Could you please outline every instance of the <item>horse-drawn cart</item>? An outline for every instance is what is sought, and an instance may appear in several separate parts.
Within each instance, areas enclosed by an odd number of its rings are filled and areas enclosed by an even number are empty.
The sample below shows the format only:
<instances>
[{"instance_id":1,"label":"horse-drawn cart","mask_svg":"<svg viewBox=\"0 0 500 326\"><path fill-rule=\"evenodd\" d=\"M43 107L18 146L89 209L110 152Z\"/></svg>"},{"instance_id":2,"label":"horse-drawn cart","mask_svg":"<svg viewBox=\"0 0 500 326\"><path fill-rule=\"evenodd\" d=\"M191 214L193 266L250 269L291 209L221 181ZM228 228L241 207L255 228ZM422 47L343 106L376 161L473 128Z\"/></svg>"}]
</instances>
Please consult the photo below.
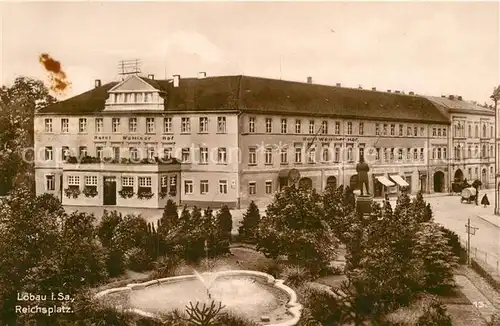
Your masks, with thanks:
<instances>
[{"instance_id":1,"label":"horse-drawn cart","mask_svg":"<svg viewBox=\"0 0 500 326\"><path fill-rule=\"evenodd\" d=\"M461 195L461 201L459 202L463 203L465 201L468 203L474 202L477 196L477 191L476 189L472 187L468 187L468 188L463 189Z\"/></svg>"}]
</instances>

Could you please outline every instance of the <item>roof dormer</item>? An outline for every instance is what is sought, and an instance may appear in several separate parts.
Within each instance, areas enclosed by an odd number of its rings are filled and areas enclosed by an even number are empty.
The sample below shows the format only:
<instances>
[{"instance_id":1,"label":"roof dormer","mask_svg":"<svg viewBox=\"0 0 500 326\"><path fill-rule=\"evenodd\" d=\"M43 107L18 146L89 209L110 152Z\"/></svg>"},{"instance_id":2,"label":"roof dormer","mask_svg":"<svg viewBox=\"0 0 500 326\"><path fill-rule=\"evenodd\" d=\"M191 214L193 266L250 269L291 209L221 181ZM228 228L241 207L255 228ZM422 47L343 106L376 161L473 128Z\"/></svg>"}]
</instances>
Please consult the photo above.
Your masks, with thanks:
<instances>
[{"instance_id":1,"label":"roof dormer","mask_svg":"<svg viewBox=\"0 0 500 326\"><path fill-rule=\"evenodd\" d=\"M136 75L132 75L108 91L108 98L106 99L104 111L163 111L166 98L165 93L154 80L145 78Z\"/></svg>"}]
</instances>

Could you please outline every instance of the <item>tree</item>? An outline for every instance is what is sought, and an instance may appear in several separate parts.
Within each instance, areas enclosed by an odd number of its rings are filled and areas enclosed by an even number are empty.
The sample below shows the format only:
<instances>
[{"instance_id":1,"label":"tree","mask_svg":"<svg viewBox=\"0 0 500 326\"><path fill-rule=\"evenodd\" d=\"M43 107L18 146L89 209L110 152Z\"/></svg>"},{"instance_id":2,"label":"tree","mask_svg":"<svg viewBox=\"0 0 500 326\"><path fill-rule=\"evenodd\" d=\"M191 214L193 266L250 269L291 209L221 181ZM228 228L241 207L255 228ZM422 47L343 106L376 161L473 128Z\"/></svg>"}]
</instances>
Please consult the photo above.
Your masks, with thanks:
<instances>
[{"instance_id":1,"label":"tree","mask_svg":"<svg viewBox=\"0 0 500 326\"><path fill-rule=\"evenodd\" d=\"M274 201L266 208L266 216L262 218L259 227L259 238L257 249L262 252L268 257L276 258L281 255L287 255L290 263L307 267L313 275L328 265L331 259L336 256L337 240L332 236L330 228L326 222L320 196L312 189L297 188L293 185L286 188L275 196Z\"/></svg>"},{"instance_id":2,"label":"tree","mask_svg":"<svg viewBox=\"0 0 500 326\"><path fill-rule=\"evenodd\" d=\"M251 201L244 215L243 214L243 219L239 227L238 232L240 239L245 242L254 243L257 241L258 234L258 230L260 219L260 213L258 208L254 201Z\"/></svg>"},{"instance_id":3,"label":"tree","mask_svg":"<svg viewBox=\"0 0 500 326\"><path fill-rule=\"evenodd\" d=\"M104 213L99 223L97 230L98 235L99 239L104 247L110 247L113 235L117 227L121 222L123 218L122 214L116 211L110 211L104 210Z\"/></svg>"},{"instance_id":4,"label":"tree","mask_svg":"<svg viewBox=\"0 0 500 326\"><path fill-rule=\"evenodd\" d=\"M169 230L176 228L180 224L178 213L178 208L175 202L170 199L166 203L162 217L160 221L158 229L158 233L163 234L167 234Z\"/></svg>"},{"instance_id":5,"label":"tree","mask_svg":"<svg viewBox=\"0 0 500 326\"><path fill-rule=\"evenodd\" d=\"M33 148L34 140L34 114L36 110L48 105L56 102L56 99L50 95L48 90L41 81L19 76L10 87L4 86L0 89L0 133L0 195L4 195L11 191L15 185L19 185L23 184L33 188L34 186L34 165L26 163L23 159L23 150ZM32 152L28 159L33 159Z\"/></svg>"},{"instance_id":6,"label":"tree","mask_svg":"<svg viewBox=\"0 0 500 326\"><path fill-rule=\"evenodd\" d=\"M349 189L344 190L344 186L340 186L336 189L328 185L322 197L326 220L329 224L336 238L338 238L341 242L346 243L348 234L352 222L351 218L354 211L354 207Z\"/></svg>"},{"instance_id":7,"label":"tree","mask_svg":"<svg viewBox=\"0 0 500 326\"><path fill-rule=\"evenodd\" d=\"M216 254L224 254L230 252L229 247L231 239L232 221L232 216L227 205L223 205L221 209L217 212L216 219L216 231L217 243Z\"/></svg>"}]
</instances>

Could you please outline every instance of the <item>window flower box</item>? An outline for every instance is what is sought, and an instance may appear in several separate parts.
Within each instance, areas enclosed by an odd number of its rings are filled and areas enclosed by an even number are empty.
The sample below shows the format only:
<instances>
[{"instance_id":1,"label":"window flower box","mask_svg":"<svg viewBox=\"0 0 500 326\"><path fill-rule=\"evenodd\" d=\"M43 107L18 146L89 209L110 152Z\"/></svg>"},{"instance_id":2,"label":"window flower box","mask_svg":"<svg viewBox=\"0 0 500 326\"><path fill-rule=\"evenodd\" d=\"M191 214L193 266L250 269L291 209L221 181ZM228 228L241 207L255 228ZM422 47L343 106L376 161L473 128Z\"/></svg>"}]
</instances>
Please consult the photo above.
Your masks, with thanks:
<instances>
[{"instance_id":1,"label":"window flower box","mask_svg":"<svg viewBox=\"0 0 500 326\"><path fill-rule=\"evenodd\" d=\"M154 193L152 193L150 188L147 188L143 189L139 188L137 196L138 196L138 198L143 200L146 199L151 199L154 195Z\"/></svg>"},{"instance_id":2,"label":"window flower box","mask_svg":"<svg viewBox=\"0 0 500 326\"><path fill-rule=\"evenodd\" d=\"M164 199L168 194L169 196L168 188L161 188L161 192L160 190L159 195L160 199Z\"/></svg>"},{"instance_id":3,"label":"window flower box","mask_svg":"<svg viewBox=\"0 0 500 326\"><path fill-rule=\"evenodd\" d=\"M122 198L127 199L125 198L130 198L134 196L134 193L132 187L123 187L122 190L118 191L119 194Z\"/></svg>"},{"instance_id":4,"label":"window flower box","mask_svg":"<svg viewBox=\"0 0 500 326\"><path fill-rule=\"evenodd\" d=\"M97 187L95 186L85 186L83 192L83 194L87 197L96 197L98 194Z\"/></svg>"},{"instance_id":5,"label":"window flower box","mask_svg":"<svg viewBox=\"0 0 500 326\"><path fill-rule=\"evenodd\" d=\"M69 186L68 188L64 189L64 192L67 198L72 198L76 199L81 193L79 187L80 186Z\"/></svg>"}]
</instances>

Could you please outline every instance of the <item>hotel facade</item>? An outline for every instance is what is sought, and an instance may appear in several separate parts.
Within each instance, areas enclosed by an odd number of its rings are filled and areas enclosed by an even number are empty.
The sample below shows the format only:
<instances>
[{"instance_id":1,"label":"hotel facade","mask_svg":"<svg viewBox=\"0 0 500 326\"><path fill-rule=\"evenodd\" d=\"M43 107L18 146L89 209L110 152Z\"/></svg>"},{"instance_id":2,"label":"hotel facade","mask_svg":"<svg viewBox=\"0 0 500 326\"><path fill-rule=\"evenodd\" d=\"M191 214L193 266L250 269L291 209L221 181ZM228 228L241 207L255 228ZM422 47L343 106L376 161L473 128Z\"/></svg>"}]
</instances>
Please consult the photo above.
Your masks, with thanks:
<instances>
[{"instance_id":1,"label":"hotel facade","mask_svg":"<svg viewBox=\"0 0 500 326\"><path fill-rule=\"evenodd\" d=\"M396 194L404 187L413 192L448 192L456 178L481 179L485 187L494 184L493 132L494 112L468 103L458 98L433 98L398 92L357 89L313 84L310 78L304 83L243 76L207 77L203 72L196 78L182 78L177 75L168 80L156 80L152 74L148 78L132 75L120 82L102 84L98 79L93 90L39 110L35 115L36 188L38 194L51 193L62 199L63 205L144 208L162 208L169 198L182 205L218 208L223 204L242 209L252 200L261 205L268 203L276 192L291 182L323 191L328 184L353 186L357 183L356 164L361 156L370 164L370 191L375 197Z\"/></svg>"}]
</instances>

